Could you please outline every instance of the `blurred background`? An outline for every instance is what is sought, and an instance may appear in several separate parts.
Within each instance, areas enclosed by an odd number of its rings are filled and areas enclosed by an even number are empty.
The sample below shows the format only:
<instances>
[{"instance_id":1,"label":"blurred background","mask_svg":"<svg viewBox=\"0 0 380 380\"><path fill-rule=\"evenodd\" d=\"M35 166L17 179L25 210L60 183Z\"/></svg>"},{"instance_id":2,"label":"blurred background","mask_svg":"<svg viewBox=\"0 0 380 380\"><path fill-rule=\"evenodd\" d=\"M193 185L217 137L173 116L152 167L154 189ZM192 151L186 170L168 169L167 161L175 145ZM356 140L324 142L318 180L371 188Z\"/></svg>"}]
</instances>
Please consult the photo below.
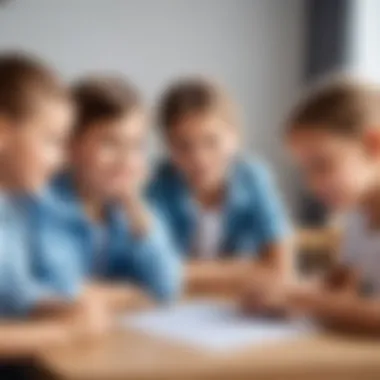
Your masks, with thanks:
<instances>
[{"instance_id":1,"label":"blurred background","mask_svg":"<svg viewBox=\"0 0 380 380\"><path fill-rule=\"evenodd\" d=\"M380 0L104 0L0 0L0 49L21 49L37 54L52 64L69 80L88 72L101 71L119 71L131 78L144 92L151 105L168 81L183 74L198 74L209 75L223 83L232 93L241 108L245 134L244 142L248 151L262 155L275 169L279 183L294 213L305 224L321 224L324 219L324 212L304 191L286 161L281 140L282 123L289 109L308 82L331 71L345 70L376 80L380 79ZM153 144L153 154L162 154L160 144L156 140Z\"/></svg>"}]
</instances>

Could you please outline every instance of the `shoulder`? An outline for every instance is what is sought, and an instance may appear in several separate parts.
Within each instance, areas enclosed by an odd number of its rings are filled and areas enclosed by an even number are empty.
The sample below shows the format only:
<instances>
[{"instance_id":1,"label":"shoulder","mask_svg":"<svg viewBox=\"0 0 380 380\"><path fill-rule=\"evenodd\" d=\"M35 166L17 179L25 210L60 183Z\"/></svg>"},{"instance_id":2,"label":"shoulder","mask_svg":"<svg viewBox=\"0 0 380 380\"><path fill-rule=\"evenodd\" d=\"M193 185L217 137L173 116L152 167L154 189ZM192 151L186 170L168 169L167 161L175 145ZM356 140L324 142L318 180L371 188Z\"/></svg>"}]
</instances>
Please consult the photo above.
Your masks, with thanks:
<instances>
[{"instance_id":1,"label":"shoulder","mask_svg":"<svg viewBox=\"0 0 380 380\"><path fill-rule=\"evenodd\" d=\"M47 206L51 206L64 201L64 194L62 182L63 177L60 175L56 177L45 187L45 188L43 192L41 194L39 198L40 205L41 204Z\"/></svg>"},{"instance_id":2,"label":"shoulder","mask_svg":"<svg viewBox=\"0 0 380 380\"><path fill-rule=\"evenodd\" d=\"M152 171L152 176L150 181L148 185L148 196L155 198L161 194L165 194L173 192L178 186L180 182L180 176L178 172L172 163L168 160L164 160L153 166Z\"/></svg>"},{"instance_id":3,"label":"shoulder","mask_svg":"<svg viewBox=\"0 0 380 380\"><path fill-rule=\"evenodd\" d=\"M178 173L176 169L172 163L169 159L165 159L153 165L152 172L152 182L159 182L171 180L175 179L178 175Z\"/></svg>"},{"instance_id":4,"label":"shoulder","mask_svg":"<svg viewBox=\"0 0 380 380\"><path fill-rule=\"evenodd\" d=\"M55 215L59 214L68 216L73 214L73 213L77 212L77 200L75 196L74 192L67 173L60 173L51 181L41 194L37 200L38 204L38 208L39 212L45 215L53 214Z\"/></svg>"},{"instance_id":5,"label":"shoulder","mask_svg":"<svg viewBox=\"0 0 380 380\"><path fill-rule=\"evenodd\" d=\"M242 183L247 186L251 189L254 188L270 186L273 181L272 171L267 163L262 160L258 158L245 155L238 158L235 163L233 170L234 179Z\"/></svg>"},{"instance_id":6,"label":"shoulder","mask_svg":"<svg viewBox=\"0 0 380 380\"><path fill-rule=\"evenodd\" d=\"M28 215L26 205L26 201L22 198L17 198L10 196L6 195L2 195L0 201L0 229L3 230L10 229L25 221L25 217Z\"/></svg>"}]
</instances>

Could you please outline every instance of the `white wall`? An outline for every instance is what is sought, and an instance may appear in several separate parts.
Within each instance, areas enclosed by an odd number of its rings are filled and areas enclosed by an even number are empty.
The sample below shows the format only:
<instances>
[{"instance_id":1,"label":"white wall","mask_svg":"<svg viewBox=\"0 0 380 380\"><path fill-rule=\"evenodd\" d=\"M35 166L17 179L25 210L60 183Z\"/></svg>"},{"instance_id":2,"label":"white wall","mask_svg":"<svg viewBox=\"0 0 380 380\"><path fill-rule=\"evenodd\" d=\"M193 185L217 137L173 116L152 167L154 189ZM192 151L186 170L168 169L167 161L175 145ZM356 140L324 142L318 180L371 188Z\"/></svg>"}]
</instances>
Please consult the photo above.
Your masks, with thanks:
<instances>
[{"instance_id":1,"label":"white wall","mask_svg":"<svg viewBox=\"0 0 380 380\"><path fill-rule=\"evenodd\" d=\"M351 55L348 69L352 72L362 77L370 79L380 83L380 0L352 0L352 8L351 15L352 15L350 32L351 36Z\"/></svg>"},{"instance_id":2,"label":"white wall","mask_svg":"<svg viewBox=\"0 0 380 380\"><path fill-rule=\"evenodd\" d=\"M280 182L291 195L292 183L288 171L284 170L279 132L281 122L300 87L303 59L303 0L93 0L15 0L0 8L0 48L23 48L39 54L58 67L69 80L89 70L119 70L130 76L145 92L151 101L171 77L189 73L199 73L210 75L222 81L232 92L241 105L247 135L245 139L248 149L262 153L279 170Z\"/></svg>"}]
</instances>

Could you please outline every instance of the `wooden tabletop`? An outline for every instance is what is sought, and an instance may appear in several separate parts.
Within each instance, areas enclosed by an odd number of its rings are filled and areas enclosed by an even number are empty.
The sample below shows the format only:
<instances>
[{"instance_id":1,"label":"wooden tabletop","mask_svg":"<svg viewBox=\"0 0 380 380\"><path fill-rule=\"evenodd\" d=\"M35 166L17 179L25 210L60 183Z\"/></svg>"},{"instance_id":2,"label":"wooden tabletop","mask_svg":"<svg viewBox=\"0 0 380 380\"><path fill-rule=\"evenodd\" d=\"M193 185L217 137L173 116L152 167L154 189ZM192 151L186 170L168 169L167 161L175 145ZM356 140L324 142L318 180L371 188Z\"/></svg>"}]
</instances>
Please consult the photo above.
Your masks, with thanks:
<instances>
[{"instance_id":1,"label":"wooden tabletop","mask_svg":"<svg viewBox=\"0 0 380 380\"><path fill-rule=\"evenodd\" d=\"M322 333L309 337L278 344L270 344L225 354L214 354L201 352L183 345L156 338L127 328L114 333L99 341L42 352L39 356L39 363L53 379L72 380L167 380L173 379L190 380L228 379L283 380L320 380L355 380L380 379L380 342Z\"/></svg>"}]
</instances>

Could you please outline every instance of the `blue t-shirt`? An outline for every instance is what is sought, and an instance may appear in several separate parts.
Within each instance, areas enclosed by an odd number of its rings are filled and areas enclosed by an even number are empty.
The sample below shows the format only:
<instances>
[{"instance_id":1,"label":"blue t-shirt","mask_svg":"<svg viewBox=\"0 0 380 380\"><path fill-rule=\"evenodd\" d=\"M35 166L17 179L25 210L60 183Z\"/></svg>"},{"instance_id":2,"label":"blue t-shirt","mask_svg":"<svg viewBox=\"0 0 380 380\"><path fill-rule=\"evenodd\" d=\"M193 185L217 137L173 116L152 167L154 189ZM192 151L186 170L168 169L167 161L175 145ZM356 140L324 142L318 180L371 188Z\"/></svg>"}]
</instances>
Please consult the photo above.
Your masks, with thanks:
<instances>
[{"instance_id":1,"label":"blue t-shirt","mask_svg":"<svg viewBox=\"0 0 380 380\"><path fill-rule=\"evenodd\" d=\"M270 172L263 164L246 158L239 157L231 165L226 177L226 196L221 208L220 214L222 219L222 238L218 251L220 255L240 256L244 255L255 256L265 245L279 241L290 232L290 225L285 208ZM197 236L197 223L199 219L190 188L183 177L171 162L166 162L157 169L149 188L149 196L165 217L180 250L185 256L189 256L192 252Z\"/></svg>"},{"instance_id":2,"label":"blue t-shirt","mask_svg":"<svg viewBox=\"0 0 380 380\"><path fill-rule=\"evenodd\" d=\"M38 206L38 214L39 226L36 230L35 242L37 255L44 257L44 265L43 272L48 274L61 290L69 294L75 294L79 292L83 282L92 277L101 277L107 280L125 280L132 281L146 290L159 300L166 301L175 298L180 292L182 284L182 266L181 259L163 222L152 210L152 222L148 233L144 236L138 237L133 235L128 225L128 219L121 206L115 203L106 206L103 224L96 224L89 220L84 210L70 172L65 172L57 177L41 199Z\"/></svg>"}]
</instances>

